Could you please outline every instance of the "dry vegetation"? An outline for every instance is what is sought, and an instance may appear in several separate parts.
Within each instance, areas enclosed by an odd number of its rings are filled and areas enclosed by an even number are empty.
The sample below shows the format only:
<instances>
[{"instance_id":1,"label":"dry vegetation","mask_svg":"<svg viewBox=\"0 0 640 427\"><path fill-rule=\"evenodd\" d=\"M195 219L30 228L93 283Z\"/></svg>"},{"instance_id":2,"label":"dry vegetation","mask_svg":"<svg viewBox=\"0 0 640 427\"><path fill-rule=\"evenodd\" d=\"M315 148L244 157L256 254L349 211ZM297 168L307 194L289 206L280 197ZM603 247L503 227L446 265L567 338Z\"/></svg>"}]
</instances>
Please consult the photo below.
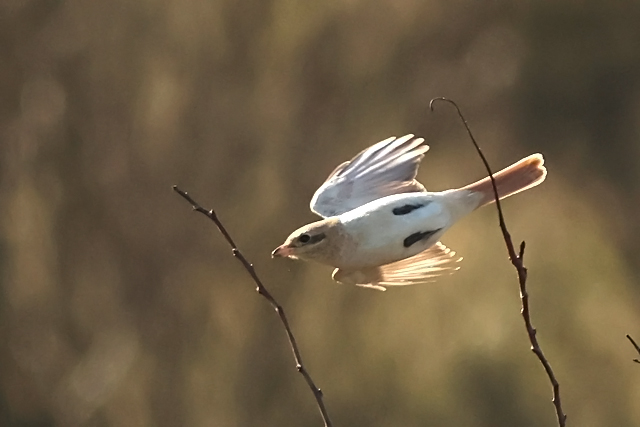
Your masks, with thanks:
<instances>
[{"instance_id":1,"label":"dry vegetation","mask_svg":"<svg viewBox=\"0 0 640 427\"><path fill-rule=\"evenodd\" d=\"M0 192L0 426L319 426L315 401L291 364L290 351L278 320L246 284L247 277L206 221L185 217L184 206L169 189L175 183L213 204L286 312L308 369L323 389L334 426L549 426L558 424L549 402L549 385L523 331L518 291L491 208L477 212L450 231L444 242L466 258L459 273L432 285L379 293L333 284L325 267L269 259L269 253L292 228L312 220L306 201L335 164L379 139L411 132L425 137L431 146L419 179L434 190L463 185L485 174L454 114L445 107L429 114L429 99L444 95L459 102L496 170L532 152L543 152L550 176L541 187L505 201L503 208L515 239L527 241L528 290L540 342L562 385L562 403L570 425L630 427L640 425L640 373L625 334L640 337L639 115L640 111L640 3L575 2L369 1L301 2L283 1L82 1L8 0L0 3Z\"/></svg>"}]
</instances>

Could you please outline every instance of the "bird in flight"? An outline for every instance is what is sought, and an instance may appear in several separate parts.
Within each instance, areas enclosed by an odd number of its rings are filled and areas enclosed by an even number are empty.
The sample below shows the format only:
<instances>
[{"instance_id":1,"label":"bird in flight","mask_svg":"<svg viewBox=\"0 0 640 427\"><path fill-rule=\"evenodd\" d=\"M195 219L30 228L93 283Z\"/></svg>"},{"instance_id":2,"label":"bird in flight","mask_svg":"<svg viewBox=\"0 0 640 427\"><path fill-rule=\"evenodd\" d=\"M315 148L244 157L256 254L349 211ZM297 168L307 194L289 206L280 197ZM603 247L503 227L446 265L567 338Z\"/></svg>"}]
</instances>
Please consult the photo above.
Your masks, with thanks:
<instances>
[{"instance_id":1,"label":"bird in flight","mask_svg":"<svg viewBox=\"0 0 640 427\"><path fill-rule=\"evenodd\" d=\"M440 242L440 238L455 222L480 207L495 201L490 176L461 188L431 193L415 179L420 162L429 148L422 139L409 134L400 138L390 137L362 151L351 160L339 165L314 194L310 204L311 211L324 219L305 225L291 233L284 243L272 251L272 257L284 257L313 261L335 267L332 278L337 282L382 290L389 286L410 285L432 281L439 276L457 270L457 262L462 259ZM543 155L533 154L494 174L499 197L502 199L542 183L546 176Z\"/></svg>"}]
</instances>

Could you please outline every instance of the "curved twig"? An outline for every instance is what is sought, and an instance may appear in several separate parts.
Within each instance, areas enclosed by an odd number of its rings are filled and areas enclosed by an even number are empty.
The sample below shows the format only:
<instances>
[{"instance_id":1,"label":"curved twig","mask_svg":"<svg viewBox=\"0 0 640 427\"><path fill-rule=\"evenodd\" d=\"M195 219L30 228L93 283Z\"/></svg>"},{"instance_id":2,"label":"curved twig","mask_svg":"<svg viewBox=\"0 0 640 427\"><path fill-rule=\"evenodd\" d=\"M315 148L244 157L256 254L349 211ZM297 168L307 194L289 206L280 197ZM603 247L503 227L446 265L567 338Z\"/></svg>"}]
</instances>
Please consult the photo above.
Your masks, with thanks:
<instances>
[{"instance_id":1,"label":"curved twig","mask_svg":"<svg viewBox=\"0 0 640 427\"><path fill-rule=\"evenodd\" d=\"M566 416L563 411L561 404L560 391L560 386L551 367L540 346L537 339L536 330L532 324L530 314L528 293L526 288L527 270L524 266L523 261L525 246L525 241L521 242L518 253L517 254L510 235L507 229L502 210L494 177L488 162L473 135L466 120L462 114L460 109L455 102L447 98L441 97L430 100L430 108L433 112L433 105L435 101L444 101L453 105L456 109L458 114L464 125L473 144L482 160L491 180L499 219L499 223L508 252L510 260L517 272L519 284L521 301L521 312L526 328L531 345L531 349L537 357L544 368L552 386L553 390L553 396L552 401L554 405L558 421L560 427L566 427Z\"/></svg>"},{"instance_id":2,"label":"curved twig","mask_svg":"<svg viewBox=\"0 0 640 427\"><path fill-rule=\"evenodd\" d=\"M640 347L628 333L626 336L626 337L631 343L634 347L638 354L640 355ZM635 361L633 362L640 363L640 359L637 358L632 360Z\"/></svg>"},{"instance_id":3,"label":"curved twig","mask_svg":"<svg viewBox=\"0 0 640 427\"><path fill-rule=\"evenodd\" d=\"M283 309L262 283L253 266L243 255L213 209L207 210L202 207L185 192L174 185L172 188L175 191L192 205L193 210L203 214L213 221L231 248L233 256L240 261L253 280L256 285L256 291L265 298L277 313L286 332L296 365L296 369L301 373L313 394L325 425L325 427L331 427L332 425L325 407L322 391L317 387L303 364L301 356L294 336L289 325L287 318Z\"/></svg>"}]
</instances>

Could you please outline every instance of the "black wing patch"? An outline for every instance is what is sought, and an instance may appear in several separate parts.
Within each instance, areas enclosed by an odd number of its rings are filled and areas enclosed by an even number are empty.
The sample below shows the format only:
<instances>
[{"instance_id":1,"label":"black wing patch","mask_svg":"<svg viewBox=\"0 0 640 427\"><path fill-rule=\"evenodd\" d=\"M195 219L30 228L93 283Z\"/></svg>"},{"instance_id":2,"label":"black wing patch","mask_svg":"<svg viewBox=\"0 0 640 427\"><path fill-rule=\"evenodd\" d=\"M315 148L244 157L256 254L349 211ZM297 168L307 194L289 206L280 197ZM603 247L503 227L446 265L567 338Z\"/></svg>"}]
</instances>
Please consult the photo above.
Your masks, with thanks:
<instances>
[{"instance_id":1,"label":"black wing patch","mask_svg":"<svg viewBox=\"0 0 640 427\"><path fill-rule=\"evenodd\" d=\"M427 205L425 204L407 204L402 206L394 208L392 211L394 215L400 216L401 215L405 215L413 211L421 208Z\"/></svg>"},{"instance_id":2,"label":"black wing patch","mask_svg":"<svg viewBox=\"0 0 640 427\"><path fill-rule=\"evenodd\" d=\"M418 242L427 239L442 229L437 229L437 230L418 232L412 234L406 238L405 238L403 243L405 248L408 248Z\"/></svg>"}]
</instances>

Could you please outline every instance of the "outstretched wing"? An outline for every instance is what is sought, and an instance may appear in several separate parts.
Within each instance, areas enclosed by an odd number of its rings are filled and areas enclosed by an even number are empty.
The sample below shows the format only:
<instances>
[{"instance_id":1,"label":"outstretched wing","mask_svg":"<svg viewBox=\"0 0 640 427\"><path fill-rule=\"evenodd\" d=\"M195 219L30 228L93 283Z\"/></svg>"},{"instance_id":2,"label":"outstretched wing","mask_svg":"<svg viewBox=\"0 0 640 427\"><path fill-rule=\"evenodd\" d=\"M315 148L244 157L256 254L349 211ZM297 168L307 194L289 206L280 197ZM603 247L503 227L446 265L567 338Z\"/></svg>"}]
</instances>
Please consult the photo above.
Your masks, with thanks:
<instances>
[{"instance_id":1,"label":"outstretched wing","mask_svg":"<svg viewBox=\"0 0 640 427\"><path fill-rule=\"evenodd\" d=\"M462 258L456 257L456 253L438 241L434 246L412 257L378 267L372 267L354 271L338 269L334 270L333 279L341 283L352 284L384 291L386 286L403 286L435 281L437 277L457 271L460 267L456 265Z\"/></svg>"},{"instance_id":2,"label":"outstretched wing","mask_svg":"<svg viewBox=\"0 0 640 427\"><path fill-rule=\"evenodd\" d=\"M400 138L392 137L382 141L364 150L352 159L339 165L316 192L311 200L310 207L313 212L323 217L335 216L382 197L394 194L411 192L426 191L424 187L415 179L420 162L429 148L424 142L424 138L414 138L413 133Z\"/></svg>"}]
</instances>

